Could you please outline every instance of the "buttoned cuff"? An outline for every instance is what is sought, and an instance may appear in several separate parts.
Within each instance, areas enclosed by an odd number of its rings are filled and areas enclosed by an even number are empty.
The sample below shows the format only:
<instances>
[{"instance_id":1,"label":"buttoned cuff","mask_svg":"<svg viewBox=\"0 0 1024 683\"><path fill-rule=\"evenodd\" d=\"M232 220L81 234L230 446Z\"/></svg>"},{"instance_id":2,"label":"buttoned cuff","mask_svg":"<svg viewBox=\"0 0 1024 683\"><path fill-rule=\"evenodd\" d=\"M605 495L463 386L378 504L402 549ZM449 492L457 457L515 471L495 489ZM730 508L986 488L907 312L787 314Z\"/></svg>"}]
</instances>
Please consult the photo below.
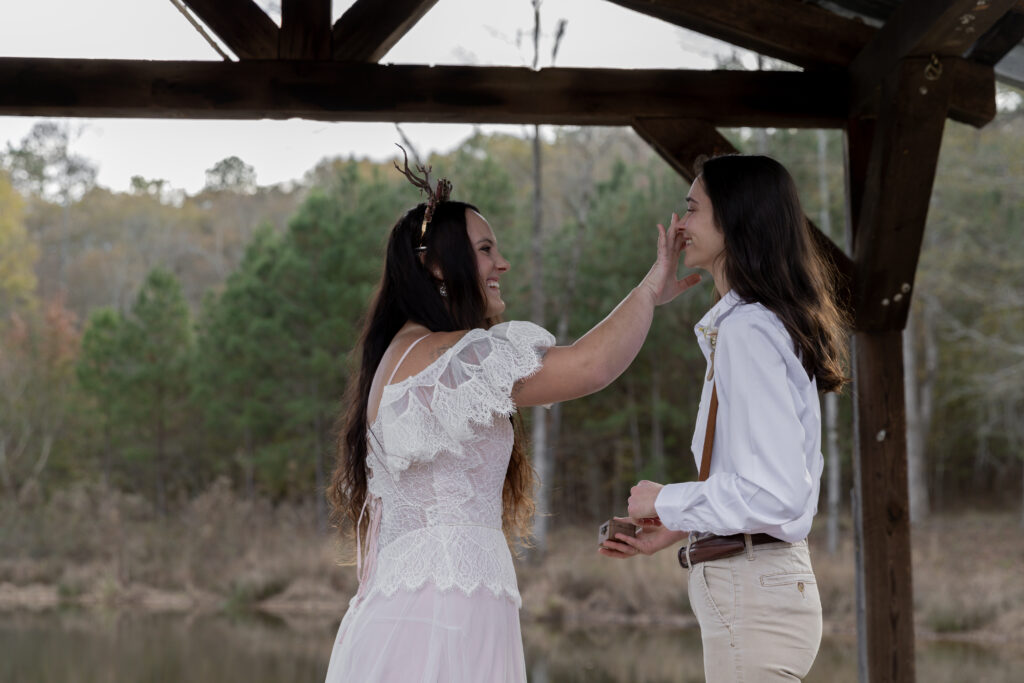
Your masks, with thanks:
<instances>
[{"instance_id":1,"label":"buttoned cuff","mask_svg":"<svg viewBox=\"0 0 1024 683\"><path fill-rule=\"evenodd\" d=\"M655 501L655 509L663 525L670 530L683 531L690 531L691 522L687 521L685 512L688 505L688 500L692 500L695 487L699 486L699 482L686 482L682 483L668 484L663 486Z\"/></svg>"}]
</instances>

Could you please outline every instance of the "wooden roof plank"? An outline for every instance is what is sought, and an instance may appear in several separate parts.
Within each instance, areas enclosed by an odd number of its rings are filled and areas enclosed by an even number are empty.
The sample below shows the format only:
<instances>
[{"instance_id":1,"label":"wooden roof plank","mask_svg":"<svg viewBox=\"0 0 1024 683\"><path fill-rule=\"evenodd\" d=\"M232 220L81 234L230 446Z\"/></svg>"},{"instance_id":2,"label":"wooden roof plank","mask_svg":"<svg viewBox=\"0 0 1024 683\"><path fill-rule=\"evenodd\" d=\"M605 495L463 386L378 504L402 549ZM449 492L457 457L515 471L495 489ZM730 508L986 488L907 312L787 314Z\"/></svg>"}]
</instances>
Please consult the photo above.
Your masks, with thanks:
<instances>
[{"instance_id":1,"label":"wooden roof plank","mask_svg":"<svg viewBox=\"0 0 1024 683\"><path fill-rule=\"evenodd\" d=\"M568 124L573 125L630 125L636 116L667 117L703 117L725 126L840 127L846 122L846 86L842 81L822 73L551 68L539 70L509 67L423 66L277 60L225 62L44 59L34 58L0 58L0 115L250 119L299 117L317 120Z\"/></svg>"},{"instance_id":2,"label":"wooden roof plank","mask_svg":"<svg viewBox=\"0 0 1024 683\"><path fill-rule=\"evenodd\" d=\"M272 59L278 57L278 26L251 0L182 0L240 59Z\"/></svg>"},{"instance_id":3,"label":"wooden roof plank","mask_svg":"<svg viewBox=\"0 0 1024 683\"><path fill-rule=\"evenodd\" d=\"M895 10L888 20L851 63L849 67L852 81L851 113L856 114L867 108L877 94L880 82L895 69L898 62L908 57L934 55L961 57L974 42L1017 5L1018 0L988 0L982 4L975 0L904 0Z\"/></svg>"},{"instance_id":4,"label":"wooden roof plank","mask_svg":"<svg viewBox=\"0 0 1024 683\"><path fill-rule=\"evenodd\" d=\"M822 8L789 0L608 0L615 4L774 58L780 59L807 68L846 67L873 35L876 30L859 21L840 16Z\"/></svg>"},{"instance_id":5,"label":"wooden roof plank","mask_svg":"<svg viewBox=\"0 0 1024 683\"><path fill-rule=\"evenodd\" d=\"M279 58L286 59L328 60L331 56L331 0L282 0L282 17L279 42Z\"/></svg>"},{"instance_id":6,"label":"wooden roof plank","mask_svg":"<svg viewBox=\"0 0 1024 683\"><path fill-rule=\"evenodd\" d=\"M861 189L861 205L854 238L853 251L856 267L853 295L856 329L864 331L900 330L905 326L927 215L948 105L954 82L950 76L928 81L923 68L929 58L905 58L883 82L882 106L874 130L870 155Z\"/></svg>"},{"instance_id":7,"label":"wooden roof plank","mask_svg":"<svg viewBox=\"0 0 1024 683\"><path fill-rule=\"evenodd\" d=\"M737 149L711 124L704 120L671 118L638 118L633 121L633 128L669 165L691 184L696 176L694 162L701 156L711 157L723 154L739 153ZM852 259L808 218L812 236L820 250L832 262L837 274L836 288L841 305L848 306L854 268Z\"/></svg>"},{"instance_id":8,"label":"wooden roof plank","mask_svg":"<svg viewBox=\"0 0 1024 683\"><path fill-rule=\"evenodd\" d=\"M377 62L436 4L436 0L358 0L335 23L332 32L332 58L339 61Z\"/></svg>"}]
</instances>

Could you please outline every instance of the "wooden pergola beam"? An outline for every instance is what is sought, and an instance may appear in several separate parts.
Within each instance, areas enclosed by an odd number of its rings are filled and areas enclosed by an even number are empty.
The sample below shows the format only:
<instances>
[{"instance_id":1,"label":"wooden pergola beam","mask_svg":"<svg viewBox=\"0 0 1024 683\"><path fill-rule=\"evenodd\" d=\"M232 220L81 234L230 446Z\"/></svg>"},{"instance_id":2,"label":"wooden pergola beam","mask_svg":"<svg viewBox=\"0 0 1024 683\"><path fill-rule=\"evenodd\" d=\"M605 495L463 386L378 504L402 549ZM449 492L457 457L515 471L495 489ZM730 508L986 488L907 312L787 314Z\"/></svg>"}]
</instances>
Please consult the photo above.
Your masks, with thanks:
<instances>
[{"instance_id":1,"label":"wooden pergola beam","mask_svg":"<svg viewBox=\"0 0 1024 683\"><path fill-rule=\"evenodd\" d=\"M827 73L592 69L556 68L534 71L526 68L445 66L437 67L329 62L262 61L216 62L0 58L0 115L105 117L256 119L301 117L314 120L467 123L531 123L577 125L630 125L636 117L704 117L722 126L841 127L846 122L846 84Z\"/></svg>"},{"instance_id":2,"label":"wooden pergola beam","mask_svg":"<svg viewBox=\"0 0 1024 683\"><path fill-rule=\"evenodd\" d=\"M789 0L608 0L615 4L768 56L778 58L808 69L824 69L849 66L877 37L878 30L856 20L843 17L818 7ZM983 65L964 61L958 67L957 85L948 115L955 120L977 127L985 126L995 115L995 75ZM856 110L863 112L872 102L869 94L858 95L862 100Z\"/></svg>"},{"instance_id":3,"label":"wooden pergola beam","mask_svg":"<svg viewBox=\"0 0 1024 683\"><path fill-rule=\"evenodd\" d=\"M942 67L948 71L953 83L948 115L953 120L980 128L986 125L994 119L996 114L996 78L993 66L966 59L949 57L941 60Z\"/></svg>"},{"instance_id":4,"label":"wooden pergola beam","mask_svg":"<svg viewBox=\"0 0 1024 683\"><path fill-rule=\"evenodd\" d=\"M639 118L633 121L633 129L675 170L691 184L695 177L694 161L701 156L711 157L723 154L739 153L737 149L711 124L705 121L692 119L667 119ZM852 259L826 235L808 218L807 220L816 243L835 268L837 277L836 287L842 304L848 305L854 267Z\"/></svg>"},{"instance_id":5,"label":"wooden pergola beam","mask_svg":"<svg viewBox=\"0 0 1024 683\"><path fill-rule=\"evenodd\" d=\"M822 8L789 0L608 0L615 4L774 58L780 59L805 68L846 67L874 35L875 29L858 21L840 16Z\"/></svg>"},{"instance_id":6,"label":"wooden pergola beam","mask_svg":"<svg viewBox=\"0 0 1024 683\"><path fill-rule=\"evenodd\" d=\"M275 59L278 55L279 45L278 26L251 0L182 0L240 59Z\"/></svg>"},{"instance_id":7,"label":"wooden pergola beam","mask_svg":"<svg viewBox=\"0 0 1024 683\"><path fill-rule=\"evenodd\" d=\"M332 59L342 61L377 62L436 4L437 0L358 0L338 19L333 28L333 38Z\"/></svg>"},{"instance_id":8,"label":"wooden pergola beam","mask_svg":"<svg viewBox=\"0 0 1024 683\"><path fill-rule=\"evenodd\" d=\"M975 0L904 0L894 11L890 18L849 65L852 84L851 112L855 114L864 112L875 98L882 80L893 71L902 59L919 56L960 57L986 32L1017 4L1019 0L988 0L982 4Z\"/></svg>"},{"instance_id":9,"label":"wooden pergola beam","mask_svg":"<svg viewBox=\"0 0 1024 683\"><path fill-rule=\"evenodd\" d=\"M854 469L859 547L858 588L866 608L860 623L860 643L871 683L911 683L915 680L912 576L901 328L905 327L953 81L945 65L937 79L930 79L923 67L932 60L925 58L904 58L882 83L881 108L876 122L867 126L855 121L847 129L849 200L860 202L854 214L853 250L855 266L853 300L855 327L853 354L856 436Z\"/></svg>"},{"instance_id":10,"label":"wooden pergola beam","mask_svg":"<svg viewBox=\"0 0 1024 683\"><path fill-rule=\"evenodd\" d=\"M283 0L278 56L282 59L311 60L330 60L331 50L331 0Z\"/></svg>"}]
</instances>

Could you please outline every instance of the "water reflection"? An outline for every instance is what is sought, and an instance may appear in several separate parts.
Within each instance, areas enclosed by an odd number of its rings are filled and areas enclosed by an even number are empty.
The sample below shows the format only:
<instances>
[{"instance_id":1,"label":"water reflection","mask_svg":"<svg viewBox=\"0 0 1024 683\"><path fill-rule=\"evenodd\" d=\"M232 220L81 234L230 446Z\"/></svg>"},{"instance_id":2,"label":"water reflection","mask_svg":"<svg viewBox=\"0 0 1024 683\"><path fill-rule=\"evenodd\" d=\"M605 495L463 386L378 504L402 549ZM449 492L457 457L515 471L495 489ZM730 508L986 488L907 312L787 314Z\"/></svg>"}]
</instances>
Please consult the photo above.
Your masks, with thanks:
<instances>
[{"instance_id":1,"label":"water reflection","mask_svg":"<svg viewBox=\"0 0 1024 683\"><path fill-rule=\"evenodd\" d=\"M291 622L260 614L187 616L77 610L38 614L8 613L0 614L0 681L51 683L155 683L244 681L251 683L322 681L337 623L331 619ZM699 634L695 629L611 628L566 629L525 622L524 635L530 683L678 683L703 681ZM1019 681L1024 654L1019 648L987 648L965 643L918 643L917 678L934 683L974 680L996 683ZM856 683L856 643L851 639L826 638L807 682Z\"/></svg>"}]
</instances>

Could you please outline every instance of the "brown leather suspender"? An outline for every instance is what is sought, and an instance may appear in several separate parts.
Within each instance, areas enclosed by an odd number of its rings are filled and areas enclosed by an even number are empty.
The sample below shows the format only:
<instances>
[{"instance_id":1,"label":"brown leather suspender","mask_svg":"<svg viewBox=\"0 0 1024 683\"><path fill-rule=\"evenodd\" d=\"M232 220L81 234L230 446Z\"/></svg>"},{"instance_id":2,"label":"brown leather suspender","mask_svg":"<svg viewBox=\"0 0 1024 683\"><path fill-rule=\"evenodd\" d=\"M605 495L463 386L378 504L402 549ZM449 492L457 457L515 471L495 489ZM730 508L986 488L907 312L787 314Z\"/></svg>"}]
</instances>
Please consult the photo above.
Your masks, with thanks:
<instances>
[{"instance_id":1,"label":"brown leather suspender","mask_svg":"<svg viewBox=\"0 0 1024 683\"><path fill-rule=\"evenodd\" d=\"M714 437L718 406L717 390L716 385L713 380L713 387L707 419L707 423L700 468L699 472L698 481L704 481L708 479L710 472L710 466Z\"/></svg>"}]
</instances>

